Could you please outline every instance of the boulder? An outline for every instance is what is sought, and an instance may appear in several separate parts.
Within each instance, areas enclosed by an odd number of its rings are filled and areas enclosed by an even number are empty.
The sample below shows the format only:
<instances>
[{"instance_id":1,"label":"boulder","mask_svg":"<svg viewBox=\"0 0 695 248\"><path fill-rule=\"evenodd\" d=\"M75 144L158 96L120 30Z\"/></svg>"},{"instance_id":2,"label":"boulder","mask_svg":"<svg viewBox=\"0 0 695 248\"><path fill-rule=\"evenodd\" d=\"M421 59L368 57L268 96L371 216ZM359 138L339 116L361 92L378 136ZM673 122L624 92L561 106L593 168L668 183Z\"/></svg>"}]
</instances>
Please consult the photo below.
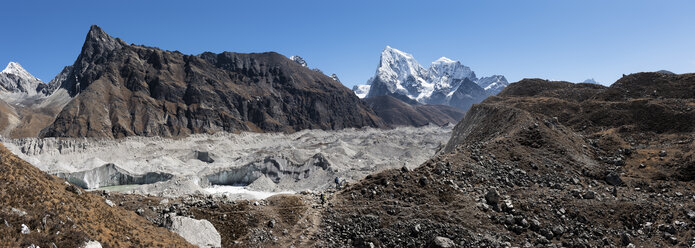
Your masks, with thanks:
<instances>
[{"instance_id":1,"label":"boulder","mask_svg":"<svg viewBox=\"0 0 695 248\"><path fill-rule=\"evenodd\" d=\"M455 243L450 239L445 237L439 237L439 236L434 238L428 247L433 248L447 248L456 247Z\"/></svg>"},{"instance_id":2,"label":"boulder","mask_svg":"<svg viewBox=\"0 0 695 248\"><path fill-rule=\"evenodd\" d=\"M102 248L102 244L97 241L88 241L81 245L80 248Z\"/></svg>"},{"instance_id":3,"label":"boulder","mask_svg":"<svg viewBox=\"0 0 695 248\"><path fill-rule=\"evenodd\" d=\"M211 163L215 161L210 157L210 156L209 152L205 151L196 151L196 158L201 161L208 163Z\"/></svg>"},{"instance_id":4,"label":"boulder","mask_svg":"<svg viewBox=\"0 0 695 248\"><path fill-rule=\"evenodd\" d=\"M617 173L610 173L605 177L605 181L610 185L615 186L621 186L623 183L622 179L620 177Z\"/></svg>"},{"instance_id":5,"label":"boulder","mask_svg":"<svg viewBox=\"0 0 695 248\"><path fill-rule=\"evenodd\" d=\"M488 191L486 195L485 194L485 199L487 202L487 204L493 205L497 205L500 201L500 194L497 192L498 191L493 189L493 190Z\"/></svg>"},{"instance_id":6,"label":"boulder","mask_svg":"<svg viewBox=\"0 0 695 248\"><path fill-rule=\"evenodd\" d=\"M191 218L180 216L171 216L167 224L169 230L180 235L182 237L187 241L194 245L201 247L221 247L221 236L210 222L206 220L198 220Z\"/></svg>"}]
</instances>

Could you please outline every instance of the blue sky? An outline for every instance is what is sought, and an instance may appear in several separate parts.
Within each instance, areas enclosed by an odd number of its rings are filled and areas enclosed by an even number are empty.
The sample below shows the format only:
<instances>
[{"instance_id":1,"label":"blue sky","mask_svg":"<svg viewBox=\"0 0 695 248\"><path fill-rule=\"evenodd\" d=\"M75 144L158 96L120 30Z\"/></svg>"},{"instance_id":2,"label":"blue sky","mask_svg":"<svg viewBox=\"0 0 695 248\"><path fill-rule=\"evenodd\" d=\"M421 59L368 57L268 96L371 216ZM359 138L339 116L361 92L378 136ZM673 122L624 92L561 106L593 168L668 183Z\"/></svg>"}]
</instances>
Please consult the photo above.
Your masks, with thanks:
<instances>
[{"instance_id":1,"label":"blue sky","mask_svg":"<svg viewBox=\"0 0 695 248\"><path fill-rule=\"evenodd\" d=\"M530 77L574 81L593 78L605 84L611 84L623 74L664 69L680 73L695 72L695 1L588 0L580 1L365 1L69 1L23 1L3 1L0 12L0 64L16 61L41 80L50 81L64 66L74 63L90 25L97 24L108 33L129 43L141 44L193 54L209 51L259 52L275 51L288 56L299 55L305 58L311 67L318 67L327 74L336 73L347 86L363 83L374 74L381 50L387 45L411 53L424 66L442 56L461 61L472 68L479 76L503 73L511 82Z\"/></svg>"}]
</instances>

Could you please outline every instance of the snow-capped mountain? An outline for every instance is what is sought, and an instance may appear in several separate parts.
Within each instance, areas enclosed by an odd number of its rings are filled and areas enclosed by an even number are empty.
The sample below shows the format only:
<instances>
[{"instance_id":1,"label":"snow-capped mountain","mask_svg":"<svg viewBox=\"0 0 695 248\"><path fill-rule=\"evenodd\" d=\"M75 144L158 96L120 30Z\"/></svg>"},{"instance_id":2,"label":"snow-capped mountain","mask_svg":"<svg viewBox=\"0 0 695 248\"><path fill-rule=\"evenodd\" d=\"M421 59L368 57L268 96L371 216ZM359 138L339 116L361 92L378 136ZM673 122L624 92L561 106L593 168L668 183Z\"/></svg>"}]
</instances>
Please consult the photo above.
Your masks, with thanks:
<instances>
[{"instance_id":1,"label":"snow-capped mountain","mask_svg":"<svg viewBox=\"0 0 695 248\"><path fill-rule=\"evenodd\" d=\"M32 75L19 64L15 62L10 62L4 70L0 72L0 92L7 93L21 93L32 96L34 95L41 94L47 95L48 92L44 93L45 89L48 85L45 84L40 80Z\"/></svg>"},{"instance_id":2,"label":"snow-capped mountain","mask_svg":"<svg viewBox=\"0 0 695 248\"><path fill-rule=\"evenodd\" d=\"M584 83L599 84L600 84L600 83L596 81L592 78L588 79L587 79L582 82Z\"/></svg>"},{"instance_id":3,"label":"snow-capped mountain","mask_svg":"<svg viewBox=\"0 0 695 248\"><path fill-rule=\"evenodd\" d=\"M477 84L483 88L486 91L492 95L496 95L498 93L507 86L509 85L509 83L505 77L501 75L492 75L494 76L480 78L477 82Z\"/></svg>"},{"instance_id":4,"label":"snow-capped mountain","mask_svg":"<svg viewBox=\"0 0 695 248\"><path fill-rule=\"evenodd\" d=\"M423 68L412 55L388 46L382 51L379 65L374 76L369 79L366 85L357 85L352 89L359 95L358 90L362 91L369 88L366 98L385 95L391 95L407 102L415 102L425 104L441 104L455 106L462 108L468 108L471 104L479 102L488 96L496 94L509 84L504 76L497 75L478 79L474 71L457 61L444 57L432 62L427 69Z\"/></svg>"},{"instance_id":5,"label":"snow-capped mountain","mask_svg":"<svg viewBox=\"0 0 695 248\"><path fill-rule=\"evenodd\" d=\"M371 87L371 85L355 85L352 89L359 98L365 98L369 92Z\"/></svg>"},{"instance_id":6,"label":"snow-capped mountain","mask_svg":"<svg viewBox=\"0 0 695 248\"><path fill-rule=\"evenodd\" d=\"M428 81L429 75L428 71L421 66L411 55L387 46L382 52L379 67L377 68L376 75L367 83L372 86L367 97L385 95L398 95L420 101L425 101L425 98L432 94L434 90L434 84Z\"/></svg>"}]
</instances>

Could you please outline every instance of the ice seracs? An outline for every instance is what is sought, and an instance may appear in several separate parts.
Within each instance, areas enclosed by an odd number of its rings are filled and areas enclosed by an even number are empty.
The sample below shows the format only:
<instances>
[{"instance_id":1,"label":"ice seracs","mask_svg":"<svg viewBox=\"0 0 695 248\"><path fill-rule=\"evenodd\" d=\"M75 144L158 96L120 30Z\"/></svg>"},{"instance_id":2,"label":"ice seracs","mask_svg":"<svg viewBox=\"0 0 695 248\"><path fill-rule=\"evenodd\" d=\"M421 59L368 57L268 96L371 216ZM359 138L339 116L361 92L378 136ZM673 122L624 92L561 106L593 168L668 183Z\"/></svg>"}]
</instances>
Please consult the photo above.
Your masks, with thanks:
<instances>
[{"instance_id":1,"label":"ice seracs","mask_svg":"<svg viewBox=\"0 0 695 248\"><path fill-rule=\"evenodd\" d=\"M368 91L365 97L371 97L389 95L410 103L433 104L441 104L466 108L490 95L494 95L509 84L504 76L498 75L478 79L474 71L460 62L444 57L437 59L426 69L419 64L412 55L386 45L381 54L379 65L374 77L370 78L366 85L357 85L353 89L358 96L362 95L364 90ZM466 87L461 87L464 83Z\"/></svg>"}]
</instances>

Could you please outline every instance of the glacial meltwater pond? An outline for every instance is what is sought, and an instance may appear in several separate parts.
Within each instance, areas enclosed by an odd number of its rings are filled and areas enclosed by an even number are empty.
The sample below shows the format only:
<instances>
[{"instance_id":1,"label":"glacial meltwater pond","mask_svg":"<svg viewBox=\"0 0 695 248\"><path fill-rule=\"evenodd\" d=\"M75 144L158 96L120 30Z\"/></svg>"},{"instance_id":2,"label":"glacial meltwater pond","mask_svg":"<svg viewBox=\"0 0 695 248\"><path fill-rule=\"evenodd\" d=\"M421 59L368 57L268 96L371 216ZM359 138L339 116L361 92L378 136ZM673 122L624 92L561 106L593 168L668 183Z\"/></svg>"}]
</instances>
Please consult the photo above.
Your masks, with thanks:
<instances>
[{"instance_id":1,"label":"glacial meltwater pond","mask_svg":"<svg viewBox=\"0 0 695 248\"><path fill-rule=\"evenodd\" d=\"M294 194L295 192L290 191L278 192L256 191L247 189L245 186L235 186L219 185L215 185L204 189L206 193L218 195L225 195L232 198L238 198L259 200L267 198L274 195L281 194Z\"/></svg>"}]
</instances>

